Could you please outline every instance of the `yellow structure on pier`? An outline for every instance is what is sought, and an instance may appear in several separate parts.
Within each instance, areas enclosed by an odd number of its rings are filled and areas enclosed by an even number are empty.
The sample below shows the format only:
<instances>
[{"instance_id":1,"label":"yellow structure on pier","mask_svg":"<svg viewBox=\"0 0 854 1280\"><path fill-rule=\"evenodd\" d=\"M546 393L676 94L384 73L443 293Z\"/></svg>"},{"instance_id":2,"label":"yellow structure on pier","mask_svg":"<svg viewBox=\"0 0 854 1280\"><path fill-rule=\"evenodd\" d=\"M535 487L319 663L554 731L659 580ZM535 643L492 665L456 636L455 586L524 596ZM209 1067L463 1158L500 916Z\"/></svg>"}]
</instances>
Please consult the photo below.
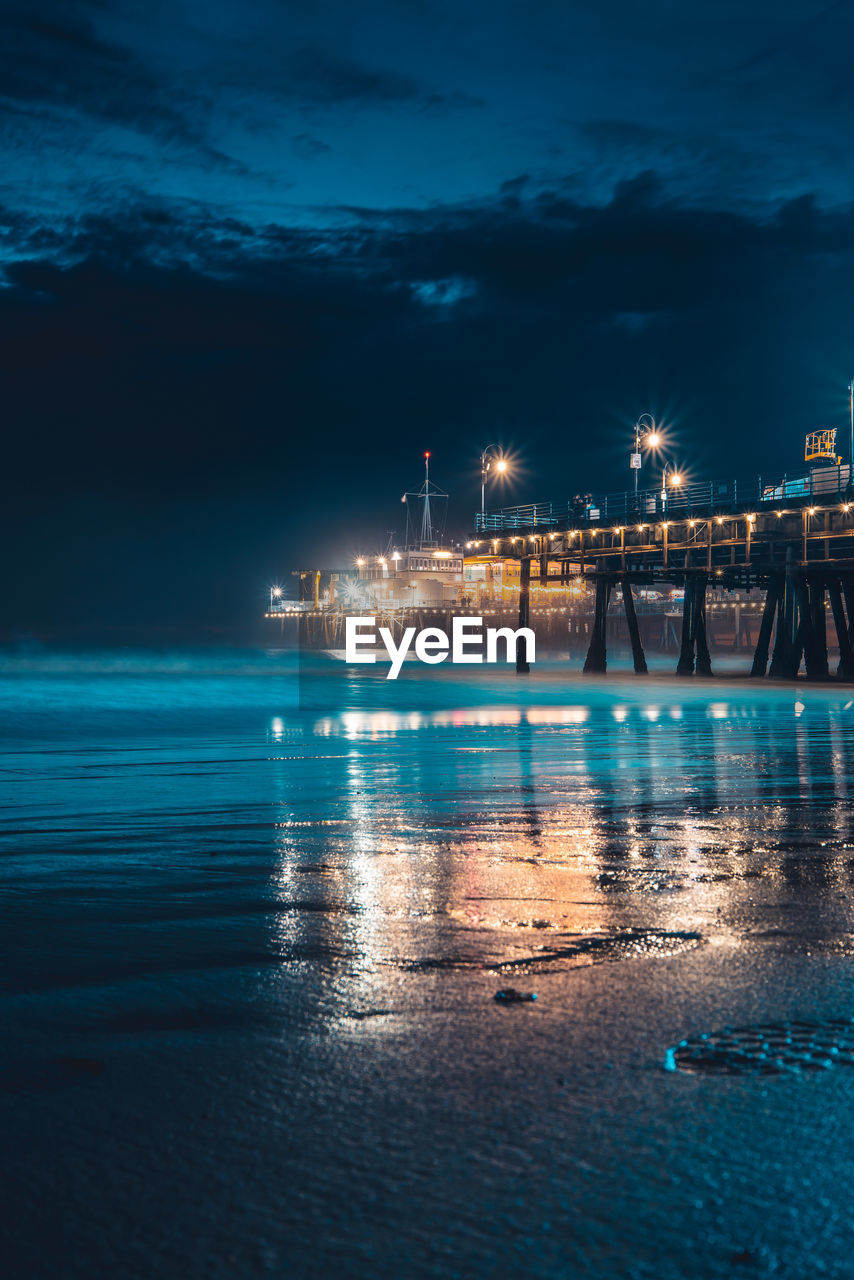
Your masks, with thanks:
<instances>
[{"instance_id":1,"label":"yellow structure on pier","mask_svg":"<svg viewBox=\"0 0 854 1280\"><path fill-rule=\"evenodd\" d=\"M838 466L841 462L841 457L837 456L836 447L836 428L815 430L806 435L805 450L805 461L824 459L830 460Z\"/></svg>"}]
</instances>

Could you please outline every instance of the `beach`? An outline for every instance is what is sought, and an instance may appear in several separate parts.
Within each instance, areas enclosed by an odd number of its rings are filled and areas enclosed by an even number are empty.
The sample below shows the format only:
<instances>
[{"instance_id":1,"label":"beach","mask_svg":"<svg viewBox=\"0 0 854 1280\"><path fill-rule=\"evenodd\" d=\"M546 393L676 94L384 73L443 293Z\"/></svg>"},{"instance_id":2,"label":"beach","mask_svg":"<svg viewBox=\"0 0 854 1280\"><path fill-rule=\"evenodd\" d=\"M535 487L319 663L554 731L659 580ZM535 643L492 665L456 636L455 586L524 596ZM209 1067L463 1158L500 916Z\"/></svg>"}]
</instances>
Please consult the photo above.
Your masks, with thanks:
<instances>
[{"instance_id":1,"label":"beach","mask_svg":"<svg viewBox=\"0 0 854 1280\"><path fill-rule=\"evenodd\" d=\"M227 651L192 655L111 654L9 657L0 665L2 1044L0 1080L5 1192L0 1206L5 1274L14 1277L598 1277L849 1276L853 1239L846 1174L847 1136L854 1122L854 1066L845 1060L844 1027L854 1012L854 702L844 686L636 677L621 669L591 680L547 662L521 680L511 671L424 673L405 664L397 681L318 657ZM840 1041L841 1052L761 1061L731 1052L681 1065L671 1052L685 1039L787 1024ZM496 1001L508 987L536 1000Z\"/></svg>"}]
</instances>

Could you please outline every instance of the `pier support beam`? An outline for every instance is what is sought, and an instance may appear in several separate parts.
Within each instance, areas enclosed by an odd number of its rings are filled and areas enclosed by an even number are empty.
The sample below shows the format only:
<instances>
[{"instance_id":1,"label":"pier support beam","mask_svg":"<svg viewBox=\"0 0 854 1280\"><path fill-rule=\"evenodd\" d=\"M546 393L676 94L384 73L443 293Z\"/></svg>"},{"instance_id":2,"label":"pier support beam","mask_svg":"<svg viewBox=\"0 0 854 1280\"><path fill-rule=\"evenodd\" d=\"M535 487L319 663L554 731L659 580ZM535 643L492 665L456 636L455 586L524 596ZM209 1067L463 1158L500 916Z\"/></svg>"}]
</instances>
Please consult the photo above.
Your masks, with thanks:
<instances>
[{"instance_id":1,"label":"pier support beam","mask_svg":"<svg viewBox=\"0 0 854 1280\"><path fill-rule=\"evenodd\" d=\"M607 669L607 612L612 586L611 580L600 574L596 579L596 595L593 628L589 646L583 669L584 673L605 673Z\"/></svg>"},{"instance_id":2,"label":"pier support beam","mask_svg":"<svg viewBox=\"0 0 854 1280\"><path fill-rule=\"evenodd\" d=\"M848 620L848 633L850 645L854 648L854 580L850 574L844 574L842 577L842 587L844 595L845 608Z\"/></svg>"},{"instance_id":3,"label":"pier support beam","mask_svg":"<svg viewBox=\"0 0 854 1280\"><path fill-rule=\"evenodd\" d=\"M620 580L622 594L627 624L629 632L632 650L634 670L636 674L647 674L648 670L639 630L632 588L628 576L624 574Z\"/></svg>"},{"instance_id":4,"label":"pier support beam","mask_svg":"<svg viewBox=\"0 0 854 1280\"><path fill-rule=\"evenodd\" d=\"M810 644L806 654L806 677L811 680L829 680L829 670L827 644L825 600L825 577L816 575L809 583L810 630Z\"/></svg>"},{"instance_id":5,"label":"pier support beam","mask_svg":"<svg viewBox=\"0 0 854 1280\"><path fill-rule=\"evenodd\" d=\"M796 644L797 597L797 570L794 547L790 544L786 551L786 567L782 595L778 607L775 640L769 675L773 678L792 679L796 678L800 662L800 651Z\"/></svg>"},{"instance_id":6,"label":"pier support beam","mask_svg":"<svg viewBox=\"0 0 854 1280\"><path fill-rule=\"evenodd\" d=\"M804 572L797 573L795 594L796 602L796 623L794 645L792 659L792 678L796 677L799 671L802 660L812 661L812 619L809 598L809 587Z\"/></svg>"},{"instance_id":7,"label":"pier support beam","mask_svg":"<svg viewBox=\"0 0 854 1280\"><path fill-rule=\"evenodd\" d=\"M841 582L839 578L832 576L828 580L828 589L837 637L840 659L836 675L839 679L847 681L854 680L854 651L852 647L849 627L847 623L842 598Z\"/></svg>"},{"instance_id":8,"label":"pier support beam","mask_svg":"<svg viewBox=\"0 0 854 1280\"><path fill-rule=\"evenodd\" d=\"M702 676L712 676L711 660L708 645L706 621L706 600L707 578L703 576L696 581L694 589L694 616L693 627L696 645L696 673Z\"/></svg>"},{"instance_id":9,"label":"pier support beam","mask_svg":"<svg viewBox=\"0 0 854 1280\"><path fill-rule=\"evenodd\" d=\"M764 677L767 670L772 632L775 614L778 609L783 593L783 582L775 579L768 583L762 617L751 672L751 677Z\"/></svg>"},{"instance_id":10,"label":"pier support beam","mask_svg":"<svg viewBox=\"0 0 854 1280\"><path fill-rule=\"evenodd\" d=\"M689 676L694 674L696 657L696 674L709 677L713 674L708 644L706 622L706 599L707 577L704 573L693 578L686 575L683 607L681 645L676 674L680 676Z\"/></svg>"},{"instance_id":11,"label":"pier support beam","mask_svg":"<svg viewBox=\"0 0 854 1280\"><path fill-rule=\"evenodd\" d=\"M684 593L682 619L680 656L677 665L676 675L687 676L694 674L694 635L692 626L694 610L694 580L686 575Z\"/></svg>"},{"instance_id":12,"label":"pier support beam","mask_svg":"<svg viewBox=\"0 0 854 1280\"><path fill-rule=\"evenodd\" d=\"M527 628L530 624L530 593L531 557L523 557L520 562L520 586L518 624L519 628ZM530 674L530 665L528 659L527 644L524 638L520 638L517 643L516 652L516 674Z\"/></svg>"}]
</instances>

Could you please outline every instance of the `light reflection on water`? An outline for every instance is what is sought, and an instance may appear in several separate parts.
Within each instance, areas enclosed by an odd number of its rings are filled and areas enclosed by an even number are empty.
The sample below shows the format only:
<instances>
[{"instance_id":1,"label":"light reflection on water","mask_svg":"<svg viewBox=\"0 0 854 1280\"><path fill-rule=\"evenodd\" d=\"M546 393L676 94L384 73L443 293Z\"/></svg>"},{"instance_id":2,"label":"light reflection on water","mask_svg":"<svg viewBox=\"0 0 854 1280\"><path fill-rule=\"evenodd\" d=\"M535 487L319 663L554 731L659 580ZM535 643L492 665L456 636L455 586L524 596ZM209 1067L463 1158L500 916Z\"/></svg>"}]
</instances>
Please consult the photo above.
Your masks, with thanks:
<instances>
[{"instance_id":1,"label":"light reflection on water","mask_svg":"<svg viewBox=\"0 0 854 1280\"><path fill-rule=\"evenodd\" d=\"M602 951L543 959L561 940L617 938L638 930L658 935L694 933L718 948L766 932L784 902L787 932L797 932L805 945L850 946L852 928L848 894L852 886L851 816L848 805L854 724L850 704L833 691L811 692L806 704L794 690L728 691L726 696L658 684L645 699L641 688L593 683L586 702L506 705L461 705L430 710L352 709L308 719L299 730L270 724L270 742L282 745L297 733L310 756L310 738L346 744L340 768L332 756L328 768L337 832L317 831L318 857L333 859L336 873L323 884L354 910L337 924L340 945L351 961L337 985L341 1009L394 1006L401 968L470 968L500 974L511 965L551 974L598 961ZM279 878L302 857L315 837L281 827ZM284 945L292 950L306 921L298 917L277 922Z\"/></svg>"},{"instance_id":2,"label":"light reflection on water","mask_svg":"<svg viewBox=\"0 0 854 1280\"><path fill-rule=\"evenodd\" d=\"M0 766L6 786L0 817L0 939L7 996L1 1028L28 1065L49 1058L104 1061L104 1074L50 1111L41 1095L0 1094L16 1164L0 1223L27 1223L26 1188L61 1196L77 1226L74 1274L155 1274L172 1274L185 1237L192 1251L180 1274L233 1275L209 1219L241 1212L242 1238L271 1250L271 1274L396 1276L399 1249L418 1257L425 1238L447 1241L459 1274L729 1276L731 1253L769 1235L793 1275L813 1274L808 1249L829 1250L827 1205L809 1219L816 1195L776 1153L796 1149L840 1223L848 1218L845 1143L815 1140L817 1126L854 1123L854 1104L843 1094L766 1095L664 1076L661 1055L682 1036L746 1017L781 1018L832 999L831 1014L848 1015L854 954L854 858L850 780L854 763L854 707L839 689L625 679L586 681L547 671L531 680L385 685L324 674L301 712L282 673L253 662L234 670L42 672L0 682ZM497 1010L492 995L508 984L539 993L536 1007ZM137 1228L141 1188L158 1207L145 1234ZM220 1175L224 1151L251 1196ZM110 1148L109 1188L91 1183ZM114 1197L90 1228L85 1206ZM29 1140L44 1113L49 1139ZM239 1241L239 1273L255 1274ZM63 1158L44 1162L59 1133ZM849 1257L839 1241L830 1262Z\"/></svg>"}]
</instances>

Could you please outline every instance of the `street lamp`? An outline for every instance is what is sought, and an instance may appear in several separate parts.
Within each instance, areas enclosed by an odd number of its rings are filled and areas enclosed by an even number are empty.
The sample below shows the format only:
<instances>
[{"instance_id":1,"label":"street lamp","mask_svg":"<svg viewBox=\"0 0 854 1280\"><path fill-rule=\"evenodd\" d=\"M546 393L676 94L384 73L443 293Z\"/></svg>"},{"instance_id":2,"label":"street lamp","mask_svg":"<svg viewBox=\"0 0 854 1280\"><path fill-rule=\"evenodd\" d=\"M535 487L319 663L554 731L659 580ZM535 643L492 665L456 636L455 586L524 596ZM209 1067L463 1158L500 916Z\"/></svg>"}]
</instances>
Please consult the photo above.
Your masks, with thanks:
<instances>
[{"instance_id":1,"label":"street lamp","mask_svg":"<svg viewBox=\"0 0 854 1280\"><path fill-rule=\"evenodd\" d=\"M666 513L668 473L672 464L665 462L663 471L661 495L662 507L662 511ZM675 469L670 472L669 480L672 487L678 487L682 484L683 476Z\"/></svg>"},{"instance_id":2,"label":"street lamp","mask_svg":"<svg viewBox=\"0 0 854 1280\"><path fill-rule=\"evenodd\" d=\"M630 464L634 477L634 486L635 505L637 505L638 485L638 479L642 464L642 443L655 450L662 441L654 419L650 413L644 413L638 418L634 430L634 450L630 458Z\"/></svg>"},{"instance_id":3,"label":"street lamp","mask_svg":"<svg viewBox=\"0 0 854 1280\"><path fill-rule=\"evenodd\" d=\"M500 453L498 446L491 444L481 451L481 518L485 517L485 492L488 475L492 469L498 473L505 473L507 469L507 461Z\"/></svg>"},{"instance_id":4,"label":"street lamp","mask_svg":"<svg viewBox=\"0 0 854 1280\"><path fill-rule=\"evenodd\" d=\"M281 597L282 593L282 589L279 587L271 587L270 592L270 606L271 612L273 609L274 596L275 598Z\"/></svg>"}]
</instances>

